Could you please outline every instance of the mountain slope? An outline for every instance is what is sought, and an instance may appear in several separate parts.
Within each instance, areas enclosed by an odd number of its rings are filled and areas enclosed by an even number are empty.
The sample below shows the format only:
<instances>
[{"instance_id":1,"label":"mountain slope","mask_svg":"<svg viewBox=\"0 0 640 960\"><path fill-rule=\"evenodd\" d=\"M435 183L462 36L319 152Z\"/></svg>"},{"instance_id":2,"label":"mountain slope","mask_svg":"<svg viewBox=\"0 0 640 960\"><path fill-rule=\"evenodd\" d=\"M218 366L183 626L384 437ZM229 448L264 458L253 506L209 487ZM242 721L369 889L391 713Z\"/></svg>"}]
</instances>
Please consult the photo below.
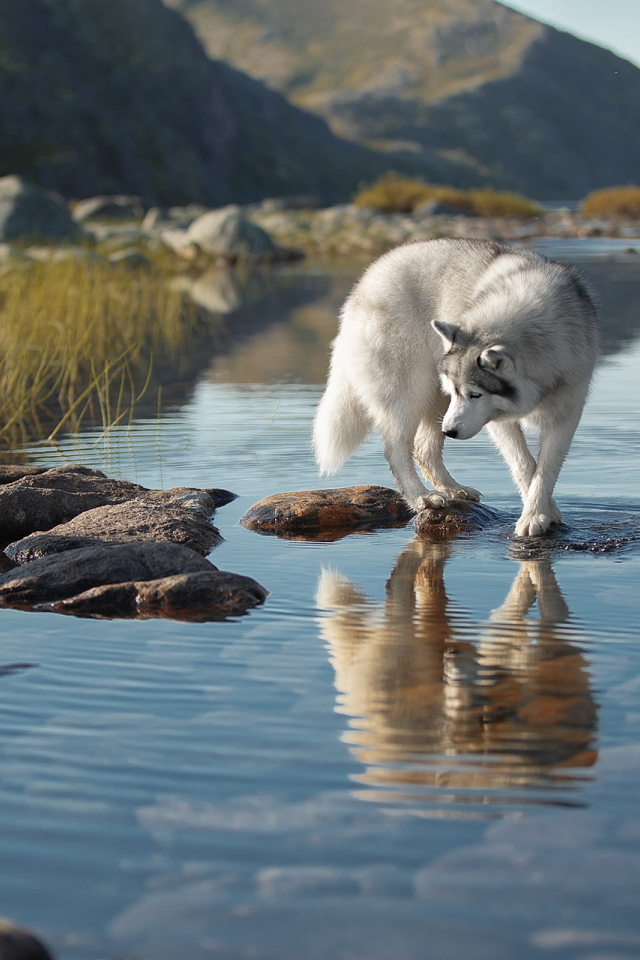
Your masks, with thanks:
<instances>
[{"instance_id":1,"label":"mountain slope","mask_svg":"<svg viewBox=\"0 0 640 960\"><path fill-rule=\"evenodd\" d=\"M188 17L212 57L224 58L289 97L291 101L323 116L337 134L389 153L388 167L401 158L425 172L434 155L469 165L459 171L464 180L472 169L477 182L492 182L540 197L577 197L594 188L637 179L640 166L640 70L603 49L543 25L491 0L357 0L174 0L164 0Z\"/></svg>"},{"instance_id":2,"label":"mountain slope","mask_svg":"<svg viewBox=\"0 0 640 960\"><path fill-rule=\"evenodd\" d=\"M156 0L22 0L0 4L0 174L20 173L67 196L83 197L101 193L133 193L153 202L176 204L196 201L210 205L256 200L268 195L313 193L325 200L347 199L361 179L376 177L387 165L373 152L335 137L323 119L300 110L280 95L224 63L211 62L185 19Z\"/></svg>"}]
</instances>

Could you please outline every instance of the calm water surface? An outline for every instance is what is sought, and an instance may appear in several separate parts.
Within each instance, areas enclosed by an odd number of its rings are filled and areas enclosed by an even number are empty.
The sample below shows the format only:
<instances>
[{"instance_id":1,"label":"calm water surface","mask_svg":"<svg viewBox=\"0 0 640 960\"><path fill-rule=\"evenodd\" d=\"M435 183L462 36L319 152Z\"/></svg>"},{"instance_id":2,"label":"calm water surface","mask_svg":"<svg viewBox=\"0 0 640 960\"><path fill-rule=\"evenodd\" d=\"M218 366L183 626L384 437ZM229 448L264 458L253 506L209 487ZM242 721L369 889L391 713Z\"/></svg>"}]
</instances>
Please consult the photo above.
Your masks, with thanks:
<instances>
[{"instance_id":1,"label":"calm water surface","mask_svg":"<svg viewBox=\"0 0 640 960\"><path fill-rule=\"evenodd\" d=\"M616 549L550 549L531 558L502 534L483 534L448 544L417 543L410 527L321 543L281 540L251 533L237 523L248 506L269 493L320 486L310 452L309 429L324 377L336 313L354 273L298 272L247 285L204 278L196 295L227 312L223 352L194 359L195 381L180 385L173 408L102 437L92 433L26 451L29 461L50 465L74 460L149 486L224 486L239 494L215 519L226 540L211 555L218 567L253 576L272 592L264 607L233 622L204 624L86 620L2 610L0 673L0 912L41 932L61 958L167 960L222 958L366 960L562 958L568 960L629 960L640 957L640 429L640 264L618 244L552 250L581 262L601 290L606 355L556 493L574 543L604 545L614 535ZM488 503L517 514L519 504L506 468L483 435L448 451L447 461L458 480L481 488ZM372 439L331 483L392 483L378 443Z\"/></svg>"}]
</instances>

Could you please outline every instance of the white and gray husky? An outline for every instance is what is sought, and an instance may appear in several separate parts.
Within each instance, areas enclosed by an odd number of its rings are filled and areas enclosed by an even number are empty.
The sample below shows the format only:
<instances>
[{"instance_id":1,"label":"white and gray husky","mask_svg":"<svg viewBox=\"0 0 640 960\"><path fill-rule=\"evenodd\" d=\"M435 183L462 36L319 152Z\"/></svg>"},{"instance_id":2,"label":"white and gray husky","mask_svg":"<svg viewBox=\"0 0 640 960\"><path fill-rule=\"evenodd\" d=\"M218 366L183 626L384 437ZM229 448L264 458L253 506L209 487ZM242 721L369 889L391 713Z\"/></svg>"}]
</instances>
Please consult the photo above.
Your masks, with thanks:
<instances>
[{"instance_id":1,"label":"white and gray husky","mask_svg":"<svg viewBox=\"0 0 640 960\"><path fill-rule=\"evenodd\" d=\"M590 294L574 269L534 253L483 240L439 239L407 244L389 252L371 264L344 304L339 332L334 342L329 379L314 422L314 445L321 472L334 473L375 428L382 436L385 456L401 493L415 511L456 498L479 500L478 490L458 484L442 463L444 437L469 439L485 427L506 460L525 504L515 530L517 536L538 536L563 519L552 494L582 412L598 353L597 316ZM539 449L537 463L525 442L522 426L539 429ZM417 475L414 458L436 491L429 493Z\"/></svg>"}]
</instances>

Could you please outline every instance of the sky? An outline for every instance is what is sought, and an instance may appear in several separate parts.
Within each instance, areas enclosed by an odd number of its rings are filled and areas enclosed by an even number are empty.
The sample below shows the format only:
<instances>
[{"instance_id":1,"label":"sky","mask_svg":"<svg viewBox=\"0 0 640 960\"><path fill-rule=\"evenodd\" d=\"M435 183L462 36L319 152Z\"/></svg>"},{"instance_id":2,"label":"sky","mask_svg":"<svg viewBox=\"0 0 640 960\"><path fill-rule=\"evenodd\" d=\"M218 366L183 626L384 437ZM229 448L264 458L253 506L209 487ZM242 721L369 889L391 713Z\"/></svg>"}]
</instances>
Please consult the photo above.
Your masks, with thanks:
<instances>
[{"instance_id":1,"label":"sky","mask_svg":"<svg viewBox=\"0 0 640 960\"><path fill-rule=\"evenodd\" d=\"M512 0L505 0L505 4L535 18L570 32L582 38L596 43L607 48L640 66L640 0Z\"/></svg>"}]
</instances>

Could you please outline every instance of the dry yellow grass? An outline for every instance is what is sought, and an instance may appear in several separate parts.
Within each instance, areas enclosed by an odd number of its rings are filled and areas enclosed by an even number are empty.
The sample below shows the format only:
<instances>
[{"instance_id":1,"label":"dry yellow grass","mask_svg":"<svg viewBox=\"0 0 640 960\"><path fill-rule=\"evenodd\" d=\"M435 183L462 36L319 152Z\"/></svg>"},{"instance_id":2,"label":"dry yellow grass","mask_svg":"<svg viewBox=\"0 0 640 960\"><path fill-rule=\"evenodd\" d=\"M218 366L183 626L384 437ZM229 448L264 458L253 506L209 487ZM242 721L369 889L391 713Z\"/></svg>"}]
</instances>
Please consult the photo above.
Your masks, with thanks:
<instances>
[{"instance_id":1,"label":"dry yellow grass","mask_svg":"<svg viewBox=\"0 0 640 960\"><path fill-rule=\"evenodd\" d=\"M466 191L450 187L425 183L421 180L404 177L394 172L389 172L371 186L363 186L353 199L354 205L374 209L380 212L391 213L410 213L426 201L435 200L468 215L490 217L509 217L532 218L542 213L540 207L534 202L518 194L498 191L489 188Z\"/></svg>"},{"instance_id":2,"label":"dry yellow grass","mask_svg":"<svg viewBox=\"0 0 640 960\"><path fill-rule=\"evenodd\" d=\"M133 270L103 262L65 262L48 262L0 273L0 443L10 445L35 438L52 437L62 428L76 430L85 422L107 426L123 421L144 390L150 370L152 350L170 351L183 339L183 295L170 289L163 275L153 270Z\"/></svg>"},{"instance_id":3,"label":"dry yellow grass","mask_svg":"<svg viewBox=\"0 0 640 960\"><path fill-rule=\"evenodd\" d=\"M628 219L640 219L640 187L633 185L614 187L598 190L591 193L582 201L580 211L585 217L610 217Z\"/></svg>"}]
</instances>

